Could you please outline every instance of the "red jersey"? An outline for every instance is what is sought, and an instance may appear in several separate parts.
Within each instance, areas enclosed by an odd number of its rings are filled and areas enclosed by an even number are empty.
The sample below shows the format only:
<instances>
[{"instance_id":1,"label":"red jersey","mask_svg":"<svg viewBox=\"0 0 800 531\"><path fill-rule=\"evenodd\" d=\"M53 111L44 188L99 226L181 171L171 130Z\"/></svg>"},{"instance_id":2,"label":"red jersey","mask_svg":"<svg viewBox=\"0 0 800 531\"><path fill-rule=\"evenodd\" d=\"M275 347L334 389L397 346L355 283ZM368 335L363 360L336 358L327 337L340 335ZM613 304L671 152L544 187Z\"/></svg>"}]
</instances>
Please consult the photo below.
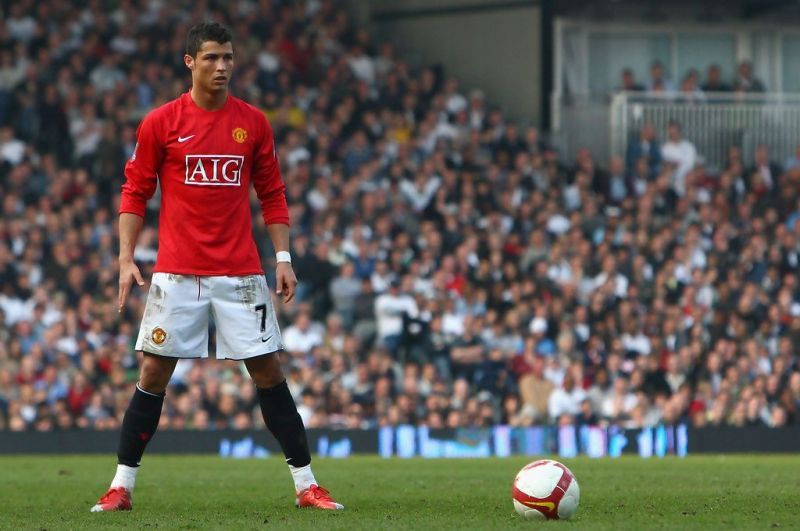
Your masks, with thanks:
<instances>
[{"instance_id":1,"label":"red jersey","mask_svg":"<svg viewBox=\"0 0 800 531\"><path fill-rule=\"evenodd\" d=\"M120 213L131 213L144 217L146 202L153 196L158 179L161 189L158 257L153 271L180 274L237 276L264 273L253 237L249 197L251 184L255 187L265 224L289 224L288 210L271 128L264 114L256 108L229 94L222 110L210 111L197 107L189 92L147 114L137 130L137 145L125 168L126 183L122 186Z\"/></svg>"}]
</instances>

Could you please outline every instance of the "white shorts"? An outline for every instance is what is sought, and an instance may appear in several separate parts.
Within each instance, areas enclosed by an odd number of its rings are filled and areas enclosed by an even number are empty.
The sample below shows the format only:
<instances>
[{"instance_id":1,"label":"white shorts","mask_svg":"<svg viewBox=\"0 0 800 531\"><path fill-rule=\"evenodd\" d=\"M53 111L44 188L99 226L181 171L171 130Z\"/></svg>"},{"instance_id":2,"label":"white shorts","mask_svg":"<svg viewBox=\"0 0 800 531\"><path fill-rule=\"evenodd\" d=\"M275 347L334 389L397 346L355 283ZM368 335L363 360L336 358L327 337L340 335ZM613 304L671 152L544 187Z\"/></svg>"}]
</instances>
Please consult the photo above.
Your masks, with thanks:
<instances>
[{"instance_id":1,"label":"white shorts","mask_svg":"<svg viewBox=\"0 0 800 531\"><path fill-rule=\"evenodd\" d=\"M144 314L135 348L149 353L176 358L208 358L209 316L213 316L216 329L216 359L241 360L275 352L283 349L283 343L265 277L261 275L237 276L203 276L170 274L157 272L153 274Z\"/></svg>"}]
</instances>

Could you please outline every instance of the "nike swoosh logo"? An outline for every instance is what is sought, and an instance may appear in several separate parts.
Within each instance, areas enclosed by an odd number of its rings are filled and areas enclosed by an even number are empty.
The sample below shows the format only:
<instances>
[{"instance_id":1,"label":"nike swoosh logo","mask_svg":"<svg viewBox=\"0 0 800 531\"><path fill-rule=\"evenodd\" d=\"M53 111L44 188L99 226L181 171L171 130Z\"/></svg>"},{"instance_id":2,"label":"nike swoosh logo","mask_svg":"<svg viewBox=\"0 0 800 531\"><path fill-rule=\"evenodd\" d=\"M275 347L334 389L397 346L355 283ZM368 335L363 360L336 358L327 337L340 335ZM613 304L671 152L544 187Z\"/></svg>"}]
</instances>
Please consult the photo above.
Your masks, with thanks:
<instances>
[{"instance_id":1,"label":"nike swoosh logo","mask_svg":"<svg viewBox=\"0 0 800 531\"><path fill-rule=\"evenodd\" d=\"M545 508L549 511L553 511L555 508L555 504L552 502L543 502L525 501L521 501L521 503L532 508L539 507Z\"/></svg>"},{"instance_id":2,"label":"nike swoosh logo","mask_svg":"<svg viewBox=\"0 0 800 531\"><path fill-rule=\"evenodd\" d=\"M178 137L177 141L180 143L183 143L189 140L195 136L197 135L189 135L191 136L183 137Z\"/></svg>"},{"instance_id":3,"label":"nike swoosh logo","mask_svg":"<svg viewBox=\"0 0 800 531\"><path fill-rule=\"evenodd\" d=\"M273 336L270 336L265 339L263 338L262 337L261 342L266 342L270 340Z\"/></svg>"}]
</instances>

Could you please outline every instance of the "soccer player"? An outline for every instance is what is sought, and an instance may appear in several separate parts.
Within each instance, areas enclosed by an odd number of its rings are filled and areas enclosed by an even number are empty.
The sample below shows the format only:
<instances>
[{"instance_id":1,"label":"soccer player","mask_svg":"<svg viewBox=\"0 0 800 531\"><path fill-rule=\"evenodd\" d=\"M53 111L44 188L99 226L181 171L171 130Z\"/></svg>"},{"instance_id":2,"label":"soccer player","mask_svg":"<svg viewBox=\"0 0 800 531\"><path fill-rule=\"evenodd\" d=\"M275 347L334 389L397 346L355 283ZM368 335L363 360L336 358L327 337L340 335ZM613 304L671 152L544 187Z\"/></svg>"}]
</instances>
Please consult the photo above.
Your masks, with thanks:
<instances>
[{"instance_id":1,"label":"soccer player","mask_svg":"<svg viewBox=\"0 0 800 531\"><path fill-rule=\"evenodd\" d=\"M145 447L157 430L167 385L179 359L207 357L209 314L214 316L217 332L217 358L243 361L256 386L265 424L281 445L295 484L297 506L324 509L343 509L317 482L312 472L305 430L281 370L278 353L283 344L252 232L249 197L250 185L255 187L270 238L276 251L276 292L286 304L293 299L297 282L289 253L288 210L271 128L264 113L227 93L234 63L231 31L216 23L201 23L189 29L184 60L192 75L192 90L147 114L137 132L137 145L125 168L126 181L122 188L119 222L120 252L119 311L123 308L133 282L144 286L144 280L132 258L148 200L160 181L159 251L136 346L143 354L139 380L123 420L118 451L118 469L109 489L90 510L94 512L129 510L136 476Z\"/></svg>"}]
</instances>

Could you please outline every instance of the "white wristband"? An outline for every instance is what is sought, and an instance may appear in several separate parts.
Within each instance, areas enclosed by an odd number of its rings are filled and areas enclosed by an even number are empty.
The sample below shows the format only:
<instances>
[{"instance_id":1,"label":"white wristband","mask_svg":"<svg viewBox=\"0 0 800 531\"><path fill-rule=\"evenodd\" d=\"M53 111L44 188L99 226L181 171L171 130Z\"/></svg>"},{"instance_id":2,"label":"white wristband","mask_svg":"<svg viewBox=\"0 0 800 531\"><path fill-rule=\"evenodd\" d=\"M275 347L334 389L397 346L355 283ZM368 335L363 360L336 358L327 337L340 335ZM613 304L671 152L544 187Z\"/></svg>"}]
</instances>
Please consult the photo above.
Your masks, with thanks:
<instances>
[{"instance_id":1,"label":"white wristband","mask_svg":"<svg viewBox=\"0 0 800 531\"><path fill-rule=\"evenodd\" d=\"M289 252L287 251L278 251L276 254L276 259L278 263L282 262L286 262L291 263L291 256Z\"/></svg>"}]
</instances>

